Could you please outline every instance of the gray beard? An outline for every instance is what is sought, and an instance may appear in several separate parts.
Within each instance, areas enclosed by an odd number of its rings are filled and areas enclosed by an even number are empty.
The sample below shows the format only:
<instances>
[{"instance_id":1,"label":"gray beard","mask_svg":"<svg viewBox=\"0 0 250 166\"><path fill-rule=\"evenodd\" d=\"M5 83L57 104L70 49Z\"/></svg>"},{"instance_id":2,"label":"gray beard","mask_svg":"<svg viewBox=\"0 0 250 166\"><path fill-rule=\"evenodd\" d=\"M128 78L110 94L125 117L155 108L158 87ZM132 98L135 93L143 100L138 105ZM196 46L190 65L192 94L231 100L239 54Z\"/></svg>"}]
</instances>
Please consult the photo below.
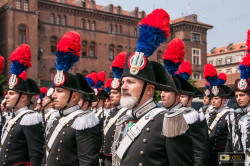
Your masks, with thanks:
<instances>
[{"instance_id":1,"label":"gray beard","mask_svg":"<svg viewBox=\"0 0 250 166\"><path fill-rule=\"evenodd\" d=\"M122 95L120 102L121 106L126 108L131 109L138 103L139 99L138 99L135 97L123 97Z\"/></svg>"}]
</instances>

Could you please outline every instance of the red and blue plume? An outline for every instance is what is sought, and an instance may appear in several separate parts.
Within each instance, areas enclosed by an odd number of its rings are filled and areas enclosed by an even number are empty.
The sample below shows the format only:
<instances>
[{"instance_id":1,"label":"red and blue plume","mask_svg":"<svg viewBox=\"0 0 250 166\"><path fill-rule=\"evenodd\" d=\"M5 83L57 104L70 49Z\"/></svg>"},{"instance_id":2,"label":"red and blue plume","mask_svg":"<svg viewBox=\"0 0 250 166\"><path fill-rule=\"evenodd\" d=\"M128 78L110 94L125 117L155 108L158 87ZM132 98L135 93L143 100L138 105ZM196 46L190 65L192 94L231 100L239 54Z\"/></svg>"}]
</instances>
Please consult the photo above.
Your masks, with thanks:
<instances>
[{"instance_id":1,"label":"red and blue plume","mask_svg":"<svg viewBox=\"0 0 250 166\"><path fill-rule=\"evenodd\" d=\"M46 96L47 90L47 88L45 87L43 87L40 89L41 93L39 96L40 99L42 99Z\"/></svg>"},{"instance_id":2,"label":"red and blue plume","mask_svg":"<svg viewBox=\"0 0 250 166\"><path fill-rule=\"evenodd\" d=\"M224 85L227 80L227 77L225 73L220 73L218 76L218 85Z\"/></svg>"},{"instance_id":3,"label":"red and blue plume","mask_svg":"<svg viewBox=\"0 0 250 166\"><path fill-rule=\"evenodd\" d=\"M80 54L81 46L81 42L80 36L77 32L73 31L71 31L64 34L64 35L58 43L57 46L57 50L56 54L57 58L56 63L55 65L57 70L63 70L64 72L68 72L71 67L78 61Z\"/></svg>"},{"instance_id":4,"label":"red and blue plume","mask_svg":"<svg viewBox=\"0 0 250 166\"><path fill-rule=\"evenodd\" d=\"M31 52L30 48L27 44L23 44L17 48L13 53L11 53L9 58L11 63L11 74L19 75L28 68L31 67Z\"/></svg>"},{"instance_id":5,"label":"red and blue plume","mask_svg":"<svg viewBox=\"0 0 250 166\"><path fill-rule=\"evenodd\" d=\"M114 77L120 79L123 72L124 67L125 65L126 57L127 53L125 52L120 52L116 57L112 63L111 66L111 70L113 71L114 75Z\"/></svg>"},{"instance_id":6,"label":"red and blue plume","mask_svg":"<svg viewBox=\"0 0 250 166\"><path fill-rule=\"evenodd\" d=\"M26 72L24 70L22 73L18 75L18 76L24 80L26 80L27 76Z\"/></svg>"},{"instance_id":7,"label":"red and blue plume","mask_svg":"<svg viewBox=\"0 0 250 166\"><path fill-rule=\"evenodd\" d=\"M5 61L3 57L1 55L0 58L0 75L3 71Z\"/></svg>"},{"instance_id":8,"label":"red and blue plume","mask_svg":"<svg viewBox=\"0 0 250 166\"><path fill-rule=\"evenodd\" d=\"M246 50L249 54L250 52L250 29L248 29L247 38L247 43L246 41L247 48Z\"/></svg>"},{"instance_id":9,"label":"red and blue plume","mask_svg":"<svg viewBox=\"0 0 250 166\"><path fill-rule=\"evenodd\" d=\"M205 87L207 89L211 88L210 87L209 81L208 83L206 80Z\"/></svg>"},{"instance_id":10,"label":"red and blue plume","mask_svg":"<svg viewBox=\"0 0 250 166\"><path fill-rule=\"evenodd\" d=\"M93 72L89 74L86 76L86 78L90 86L93 87L97 84L98 80L98 76L96 72Z\"/></svg>"},{"instance_id":11,"label":"red and blue plume","mask_svg":"<svg viewBox=\"0 0 250 166\"><path fill-rule=\"evenodd\" d=\"M240 63L239 64L239 69L241 72L240 78L243 79L244 79L248 80L250 77L250 53L248 53L247 52L246 57L242 58L242 62Z\"/></svg>"},{"instance_id":12,"label":"red and blue plume","mask_svg":"<svg viewBox=\"0 0 250 166\"><path fill-rule=\"evenodd\" d=\"M178 69L180 65L184 60L185 51L184 50L185 47L184 44L181 39L177 38L175 38L168 44L167 48L164 53L163 58L163 62L165 67L171 75L175 75L175 73Z\"/></svg>"},{"instance_id":13,"label":"red and blue plume","mask_svg":"<svg viewBox=\"0 0 250 166\"><path fill-rule=\"evenodd\" d=\"M210 85L211 86L217 86L218 84L218 75L217 71L213 65L211 64L206 64L204 68L204 77L206 80Z\"/></svg>"},{"instance_id":14,"label":"red and blue plume","mask_svg":"<svg viewBox=\"0 0 250 166\"><path fill-rule=\"evenodd\" d=\"M104 82L106 78L106 73L104 71L100 71L98 74L98 81L96 85L95 86L96 90L97 89L101 88L101 86L104 86Z\"/></svg>"},{"instance_id":15,"label":"red and blue plume","mask_svg":"<svg viewBox=\"0 0 250 166\"><path fill-rule=\"evenodd\" d=\"M190 76L192 73L192 68L190 62L186 60L184 60L181 64L179 68L178 74L182 76L185 80L188 80Z\"/></svg>"},{"instance_id":16,"label":"red and blue plume","mask_svg":"<svg viewBox=\"0 0 250 166\"><path fill-rule=\"evenodd\" d=\"M170 32L169 23L170 17L166 11L162 9L156 9L146 17L143 19L138 23L139 27L139 36L137 42L137 51L140 52L144 53L144 54L147 58L152 55L155 50L159 47L161 43L165 42L169 36L169 30Z\"/></svg>"},{"instance_id":17,"label":"red and blue plume","mask_svg":"<svg viewBox=\"0 0 250 166\"><path fill-rule=\"evenodd\" d=\"M105 89L108 94L110 94L110 90L112 79L113 78L109 78L106 82L105 85Z\"/></svg>"}]
</instances>

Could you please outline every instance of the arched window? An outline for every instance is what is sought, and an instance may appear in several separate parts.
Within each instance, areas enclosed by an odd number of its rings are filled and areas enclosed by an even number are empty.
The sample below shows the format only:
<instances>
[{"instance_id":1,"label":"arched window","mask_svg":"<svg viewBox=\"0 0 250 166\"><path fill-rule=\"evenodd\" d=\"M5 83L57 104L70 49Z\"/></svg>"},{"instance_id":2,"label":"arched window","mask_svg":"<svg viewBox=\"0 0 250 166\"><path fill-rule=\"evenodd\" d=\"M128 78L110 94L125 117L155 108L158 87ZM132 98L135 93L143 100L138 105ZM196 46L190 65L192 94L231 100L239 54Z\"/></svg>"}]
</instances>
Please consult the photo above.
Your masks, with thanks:
<instances>
[{"instance_id":1,"label":"arched window","mask_svg":"<svg viewBox=\"0 0 250 166\"><path fill-rule=\"evenodd\" d=\"M121 8L119 7L117 7L117 14L121 14Z\"/></svg>"},{"instance_id":2,"label":"arched window","mask_svg":"<svg viewBox=\"0 0 250 166\"><path fill-rule=\"evenodd\" d=\"M161 57L162 59L162 52L163 51L159 50L157 52L157 62L161 62L162 61Z\"/></svg>"},{"instance_id":3,"label":"arched window","mask_svg":"<svg viewBox=\"0 0 250 166\"><path fill-rule=\"evenodd\" d=\"M119 25L118 30L118 34L121 34L122 32L122 27L123 26Z\"/></svg>"},{"instance_id":4,"label":"arched window","mask_svg":"<svg viewBox=\"0 0 250 166\"><path fill-rule=\"evenodd\" d=\"M114 33L117 33L117 25L115 25L114 28Z\"/></svg>"},{"instance_id":5,"label":"arched window","mask_svg":"<svg viewBox=\"0 0 250 166\"><path fill-rule=\"evenodd\" d=\"M81 28L83 29L85 24L85 20L83 18L81 21Z\"/></svg>"},{"instance_id":6,"label":"arched window","mask_svg":"<svg viewBox=\"0 0 250 166\"><path fill-rule=\"evenodd\" d=\"M50 16L50 23L53 24L54 24L54 16L53 12Z\"/></svg>"},{"instance_id":7,"label":"arched window","mask_svg":"<svg viewBox=\"0 0 250 166\"><path fill-rule=\"evenodd\" d=\"M95 42L91 42L90 45L90 57L95 57L96 55L96 46Z\"/></svg>"},{"instance_id":8,"label":"arched window","mask_svg":"<svg viewBox=\"0 0 250 166\"><path fill-rule=\"evenodd\" d=\"M114 60L114 45L110 45L109 48L109 60Z\"/></svg>"},{"instance_id":9,"label":"arched window","mask_svg":"<svg viewBox=\"0 0 250 166\"><path fill-rule=\"evenodd\" d=\"M90 3L90 8L93 9L94 9L94 2L92 0Z\"/></svg>"},{"instance_id":10,"label":"arched window","mask_svg":"<svg viewBox=\"0 0 250 166\"><path fill-rule=\"evenodd\" d=\"M65 26L66 26L66 16L63 16L62 19L62 25Z\"/></svg>"},{"instance_id":11,"label":"arched window","mask_svg":"<svg viewBox=\"0 0 250 166\"><path fill-rule=\"evenodd\" d=\"M121 51L122 53L122 46L118 45L116 50L117 52L118 55Z\"/></svg>"},{"instance_id":12,"label":"arched window","mask_svg":"<svg viewBox=\"0 0 250 166\"><path fill-rule=\"evenodd\" d=\"M81 42L82 48L82 56L87 56L87 41L83 41Z\"/></svg>"},{"instance_id":13,"label":"arched window","mask_svg":"<svg viewBox=\"0 0 250 166\"><path fill-rule=\"evenodd\" d=\"M82 73L85 77L86 76L88 75L88 71L87 70L83 70Z\"/></svg>"},{"instance_id":14,"label":"arched window","mask_svg":"<svg viewBox=\"0 0 250 166\"><path fill-rule=\"evenodd\" d=\"M50 38L51 48L51 54L54 54L56 52L57 48L57 37L53 36Z\"/></svg>"},{"instance_id":15,"label":"arched window","mask_svg":"<svg viewBox=\"0 0 250 166\"><path fill-rule=\"evenodd\" d=\"M21 7L21 0L16 0L16 9L19 9L20 11Z\"/></svg>"},{"instance_id":16,"label":"arched window","mask_svg":"<svg viewBox=\"0 0 250 166\"><path fill-rule=\"evenodd\" d=\"M109 24L109 33L112 33L112 24Z\"/></svg>"},{"instance_id":17,"label":"arched window","mask_svg":"<svg viewBox=\"0 0 250 166\"><path fill-rule=\"evenodd\" d=\"M27 29L25 25L20 25L18 29L19 37L19 42L20 44L27 43Z\"/></svg>"},{"instance_id":18,"label":"arched window","mask_svg":"<svg viewBox=\"0 0 250 166\"><path fill-rule=\"evenodd\" d=\"M134 32L134 37L137 37L137 29L135 27Z\"/></svg>"},{"instance_id":19,"label":"arched window","mask_svg":"<svg viewBox=\"0 0 250 166\"><path fill-rule=\"evenodd\" d=\"M50 77L51 75L50 80L52 81L53 80L56 73L56 69L54 68L53 67L50 71Z\"/></svg>"},{"instance_id":20,"label":"arched window","mask_svg":"<svg viewBox=\"0 0 250 166\"><path fill-rule=\"evenodd\" d=\"M113 12L113 6L111 4L109 7L109 10L112 14Z\"/></svg>"},{"instance_id":21,"label":"arched window","mask_svg":"<svg viewBox=\"0 0 250 166\"><path fill-rule=\"evenodd\" d=\"M82 7L85 8L86 6L86 1L84 0L82 0Z\"/></svg>"},{"instance_id":22,"label":"arched window","mask_svg":"<svg viewBox=\"0 0 250 166\"><path fill-rule=\"evenodd\" d=\"M28 11L28 0L24 0L24 11Z\"/></svg>"},{"instance_id":23,"label":"arched window","mask_svg":"<svg viewBox=\"0 0 250 166\"><path fill-rule=\"evenodd\" d=\"M86 27L86 29L90 29L90 22L91 21L87 20Z\"/></svg>"},{"instance_id":24,"label":"arched window","mask_svg":"<svg viewBox=\"0 0 250 166\"><path fill-rule=\"evenodd\" d=\"M95 20L94 22L93 20L91 29L94 30L95 30Z\"/></svg>"},{"instance_id":25,"label":"arched window","mask_svg":"<svg viewBox=\"0 0 250 166\"><path fill-rule=\"evenodd\" d=\"M56 24L59 25L60 25L60 15L57 15L56 20Z\"/></svg>"}]
</instances>

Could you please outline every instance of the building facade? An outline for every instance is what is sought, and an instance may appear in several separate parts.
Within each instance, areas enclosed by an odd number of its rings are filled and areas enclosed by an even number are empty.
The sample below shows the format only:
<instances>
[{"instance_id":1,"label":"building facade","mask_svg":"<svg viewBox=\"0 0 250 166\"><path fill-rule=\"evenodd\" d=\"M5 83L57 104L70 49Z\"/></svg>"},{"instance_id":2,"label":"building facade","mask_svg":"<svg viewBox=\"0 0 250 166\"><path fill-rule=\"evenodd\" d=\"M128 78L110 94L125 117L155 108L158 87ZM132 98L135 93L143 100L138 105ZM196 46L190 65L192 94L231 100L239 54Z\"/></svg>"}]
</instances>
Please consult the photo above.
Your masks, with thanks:
<instances>
[{"instance_id":1,"label":"building facade","mask_svg":"<svg viewBox=\"0 0 250 166\"><path fill-rule=\"evenodd\" d=\"M239 63L241 62L243 57L245 57L246 53L246 43L242 43L234 44L232 43L227 46L222 47L218 48L214 48L210 50L210 51L207 55L207 62L213 64L215 67L218 73L222 73L221 72L228 74L233 73L238 73L240 72L238 68L239 67Z\"/></svg>"},{"instance_id":2,"label":"building facade","mask_svg":"<svg viewBox=\"0 0 250 166\"><path fill-rule=\"evenodd\" d=\"M110 66L115 56L121 51L132 52L136 51L136 44L138 36L138 22L147 15L137 7L132 11L124 11L121 6L115 6L111 4L107 6L100 6L93 0L82 1L78 0L3 0L0 3L0 32L1 36L0 41L0 53L5 59L5 64L4 73L8 78L10 69L10 65L8 57L20 44L25 43L30 45L32 56L32 68L27 71L28 77L35 79L42 86L49 86L49 81L51 81L55 72L55 65L56 57L55 55L57 43L66 32L74 30L80 34L82 47L80 58L76 65L69 71L72 73L81 73L86 75L94 71L98 72L103 70L107 73L107 78L113 76L110 70ZM181 38L185 45L186 54L185 58L191 62L193 67L193 79L202 79L202 68L206 63L207 41L206 32L213 27L207 24L201 23L197 21L197 15L191 15L189 16L180 18L171 21L171 35L168 40L157 49L153 56L150 57L151 60L160 61L169 41L176 37Z\"/></svg>"}]
</instances>

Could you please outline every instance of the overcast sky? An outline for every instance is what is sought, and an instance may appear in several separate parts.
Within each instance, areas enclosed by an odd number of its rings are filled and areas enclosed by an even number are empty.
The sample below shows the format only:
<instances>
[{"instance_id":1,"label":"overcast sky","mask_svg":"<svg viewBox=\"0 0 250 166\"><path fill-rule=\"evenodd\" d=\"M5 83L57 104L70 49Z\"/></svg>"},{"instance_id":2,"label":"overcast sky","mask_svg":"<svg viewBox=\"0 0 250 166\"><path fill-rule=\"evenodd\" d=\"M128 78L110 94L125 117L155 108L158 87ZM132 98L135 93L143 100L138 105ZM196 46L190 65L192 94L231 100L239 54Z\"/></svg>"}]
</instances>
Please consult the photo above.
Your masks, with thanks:
<instances>
[{"instance_id":1,"label":"overcast sky","mask_svg":"<svg viewBox=\"0 0 250 166\"><path fill-rule=\"evenodd\" d=\"M157 8L162 8L168 12L170 16L170 19L175 19L186 15L193 14L198 14L198 21L209 24L214 26L214 29L208 30L207 39L208 52L212 47L219 47L227 45L230 43L237 43L246 42L247 30L250 29L250 0L96 0L96 4L106 6L112 4L116 6L120 5L123 10L132 11L135 7L139 7L139 11L143 10L148 14Z\"/></svg>"}]
</instances>

